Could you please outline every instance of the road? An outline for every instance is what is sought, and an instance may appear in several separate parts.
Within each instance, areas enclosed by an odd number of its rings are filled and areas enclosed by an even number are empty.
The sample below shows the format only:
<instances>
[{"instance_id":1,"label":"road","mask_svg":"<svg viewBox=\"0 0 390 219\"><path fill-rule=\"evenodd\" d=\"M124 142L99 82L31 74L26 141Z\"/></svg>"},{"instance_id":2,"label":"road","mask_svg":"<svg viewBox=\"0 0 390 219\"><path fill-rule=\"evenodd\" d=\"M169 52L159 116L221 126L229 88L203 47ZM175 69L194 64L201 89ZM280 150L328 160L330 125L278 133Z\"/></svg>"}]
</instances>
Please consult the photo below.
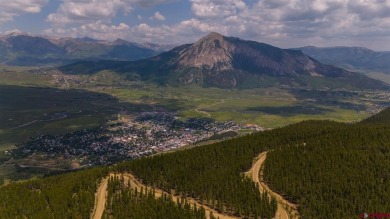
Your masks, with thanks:
<instances>
[{"instance_id":1,"label":"road","mask_svg":"<svg viewBox=\"0 0 390 219\"><path fill-rule=\"evenodd\" d=\"M282 196L274 192L261 180L262 172L262 167L266 158L267 152L263 152L257 157L255 162L252 167L247 173L246 171L246 175L252 178L252 179L255 183L259 184L259 189L262 194L265 191L267 191L268 195L273 197L276 198L278 204L277 205L277 211L275 217L277 219L292 219L299 218L297 210L297 206L284 199ZM287 209L288 208L291 212L289 215Z\"/></svg>"},{"instance_id":2,"label":"road","mask_svg":"<svg viewBox=\"0 0 390 219\"><path fill-rule=\"evenodd\" d=\"M16 127L10 128L10 130L21 128L35 123L40 122L46 122L58 120L67 118L67 116L68 115L64 114L62 116L50 119L44 120L34 120L30 122L20 125Z\"/></svg>"},{"instance_id":3,"label":"road","mask_svg":"<svg viewBox=\"0 0 390 219\"><path fill-rule=\"evenodd\" d=\"M196 109L194 110L198 113L202 113L207 115L207 117L211 117L211 115L207 112L200 109L201 108L207 108L212 107L216 105L225 103L225 101L226 100L222 99L220 101L210 105L203 107L194 108Z\"/></svg>"},{"instance_id":4,"label":"road","mask_svg":"<svg viewBox=\"0 0 390 219\"><path fill-rule=\"evenodd\" d=\"M109 179L108 175L107 177L103 179L99 186L95 195L95 204L92 215L91 216L92 219L101 219L103 215L105 205L106 201L107 190L108 182L108 177Z\"/></svg>"},{"instance_id":5,"label":"road","mask_svg":"<svg viewBox=\"0 0 390 219\"><path fill-rule=\"evenodd\" d=\"M245 174L252 179L255 183L259 184L259 189L261 193L267 190L268 195L276 198L277 202L277 211L275 215L275 219L295 219L299 218L296 205L286 200L280 195L272 191L262 180L262 167L266 158L267 152L262 152L256 159L251 169L247 172ZM130 187L140 190L141 188L150 190L153 188L143 184L133 175L129 173L123 174L111 174L102 180L101 184L99 186L95 195L95 205L93 211L91 215L91 219L101 219L103 214L106 201L108 179L110 176L114 176L123 177L125 180L125 182L130 182ZM207 218L210 218L211 211L215 217L222 219L235 219L239 217L229 216L231 215L222 214L204 204L200 203L196 199L185 197L186 201L192 205L199 207L203 207L205 209ZM160 189L155 188L155 197L158 198L164 194L168 195L168 193ZM180 196L172 195L172 201L177 202L178 198L182 198ZM289 214L287 208L291 213Z\"/></svg>"},{"instance_id":6,"label":"road","mask_svg":"<svg viewBox=\"0 0 390 219\"><path fill-rule=\"evenodd\" d=\"M107 190L108 176L103 180L99 186L95 195L95 205L91 217L93 219L101 219L103 214L106 201ZM215 217L221 219L236 219L239 217L236 217L220 213L204 204L200 203L196 199L185 197L186 201L192 205L199 207L203 207L205 209L207 218L210 218L211 211ZM141 188L151 190L152 187L147 186L138 181L135 176L129 173L123 174L110 174L110 176L114 176L123 177L125 180L125 182L130 182L130 188L137 188L139 192ZM153 188L155 189L155 197L158 198L164 194L168 195L168 193L160 189ZM178 198L182 198L180 196L172 195L172 201L177 202Z\"/></svg>"}]
</instances>

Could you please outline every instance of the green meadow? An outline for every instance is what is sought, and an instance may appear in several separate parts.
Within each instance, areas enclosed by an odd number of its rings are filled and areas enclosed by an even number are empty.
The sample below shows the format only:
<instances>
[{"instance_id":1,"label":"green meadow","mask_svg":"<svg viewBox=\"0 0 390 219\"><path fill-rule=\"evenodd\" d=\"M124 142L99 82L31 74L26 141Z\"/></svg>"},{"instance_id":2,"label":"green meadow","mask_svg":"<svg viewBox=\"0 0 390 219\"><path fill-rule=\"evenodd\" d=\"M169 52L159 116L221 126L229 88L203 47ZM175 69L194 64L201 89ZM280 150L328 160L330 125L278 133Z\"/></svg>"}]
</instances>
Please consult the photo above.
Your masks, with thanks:
<instances>
[{"instance_id":1,"label":"green meadow","mask_svg":"<svg viewBox=\"0 0 390 219\"><path fill-rule=\"evenodd\" d=\"M0 66L0 148L7 149L16 143L25 140L31 136L42 134L56 134L84 128L88 128L100 126L109 120L115 120L119 111L130 114L137 112L156 110L166 110L178 113L183 119L193 117L209 117L219 121L232 120L240 124L256 124L265 128L274 128L309 119L329 119L338 121L349 122L357 121L370 115L366 110L356 110L350 107L307 102L305 96L297 95L289 89L274 88L236 89L207 88L196 86L165 86L135 81L129 81L117 74L105 71L92 75L85 75L69 76L58 73L47 72L43 74L37 73L30 68ZM371 104L358 99L345 99L332 96L330 101L345 102L353 102L367 107ZM67 81L63 85L57 81Z\"/></svg>"}]
</instances>

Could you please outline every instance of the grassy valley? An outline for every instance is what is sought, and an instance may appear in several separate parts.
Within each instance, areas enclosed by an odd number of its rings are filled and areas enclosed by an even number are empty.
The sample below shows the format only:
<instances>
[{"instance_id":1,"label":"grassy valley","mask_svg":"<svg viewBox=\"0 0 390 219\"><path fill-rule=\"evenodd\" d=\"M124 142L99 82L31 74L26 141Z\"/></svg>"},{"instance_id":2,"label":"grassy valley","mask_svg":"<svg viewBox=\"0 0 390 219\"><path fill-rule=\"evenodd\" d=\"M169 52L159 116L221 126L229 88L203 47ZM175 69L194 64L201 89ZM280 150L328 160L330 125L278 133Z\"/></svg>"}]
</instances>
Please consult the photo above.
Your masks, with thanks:
<instances>
[{"instance_id":1,"label":"grassy valley","mask_svg":"<svg viewBox=\"0 0 390 219\"><path fill-rule=\"evenodd\" d=\"M10 159L9 153L16 145L25 141L32 137L42 135L59 135L87 128L95 128L106 125L108 121L119 121L134 118L134 113L153 111L162 111L174 113L183 120L195 117L209 118L218 121L233 121L243 128L237 134L244 134L253 131L244 129L256 125L264 129L280 127L304 120L313 119L330 119L342 122L352 122L360 120L388 105L388 93L380 91L317 90L304 88L280 88L226 89L192 85L184 86L160 85L138 81L128 81L124 76L105 70L93 75L66 75L54 70L34 68L1 66L0 75L1 118L0 133L0 160L4 162ZM13 161L9 165L0 167L2 178L15 180L22 179L59 169L67 169L77 167L77 162L73 158L51 157L45 153L35 155L26 159ZM22 168L12 165L16 163L29 166L33 164L35 168Z\"/></svg>"}]
</instances>

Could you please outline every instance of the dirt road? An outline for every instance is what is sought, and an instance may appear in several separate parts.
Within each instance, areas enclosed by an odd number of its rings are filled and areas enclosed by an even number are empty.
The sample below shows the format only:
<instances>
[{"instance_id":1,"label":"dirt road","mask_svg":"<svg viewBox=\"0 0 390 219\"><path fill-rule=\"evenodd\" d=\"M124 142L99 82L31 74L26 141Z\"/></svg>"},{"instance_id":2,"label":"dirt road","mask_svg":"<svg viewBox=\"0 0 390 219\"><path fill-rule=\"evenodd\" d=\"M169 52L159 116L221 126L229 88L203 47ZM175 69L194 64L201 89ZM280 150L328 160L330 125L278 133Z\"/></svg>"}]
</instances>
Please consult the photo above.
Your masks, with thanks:
<instances>
[{"instance_id":1,"label":"dirt road","mask_svg":"<svg viewBox=\"0 0 390 219\"><path fill-rule=\"evenodd\" d=\"M103 214L106 201L107 187L108 179L109 177L104 178L96 192L95 199L95 206L91 216L92 219L101 219ZM186 201L192 205L196 205L198 207L203 207L206 212L206 218L210 218L211 211L214 216L220 219L236 219L239 217L229 216L231 215L222 214L204 204L200 203L196 199L185 197ZM136 179L133 175L129 173L123 174L110 174L110 176L114 176L123 177L125 180L125 182L130 182L130 188L137 188L139 191L141 188L150 190L153 188L143 184ZM155 189L155 197L158 198L164 194L168 195L168 193L160 189ZM172 195L172 200L176 203L178 198L182 198L179 196Z\"/></svg>"},{"instance_id":2,"label":"dirt road","mask_svg":"<svg viewBox=\"0 0 390 219\"><path fill-rule=\"evenodd\" d=\"M276 198L278 204L275 219L296 219L300 217L297 211L297 206L291 203L286 200L281 196L270 189L262 180L262 166L266 158L267 152L262 152L256 159L252 167L249 171L245 173L248 177L252 178L253 181L259 184L259 189L262 194L265 190L271 196ZM124 177L125 182L130 182L130 187L140 190L141 188L150 190L153 188L143 184L137 180L135 176L129 173L123 174L111 174L102 180L101 184L99 186L95 195L95 204L94 209L91 215L91 219L101 219L103 214L106 201L107 189L108 180L109 176L113 176ZM210 218L211 211L215 217L222 219L235 219L239 217L229 216L231 215L222 214L204 204L200 203L195 199L186 197L186 201L192 205L199 207L203 207L205 209L207 218ZM164 194L168 195L168 193L160 189L155 188L155 197L158 198ZM172 200L176 203L178 198L182 198L180 196L172 195Z\"/></svg>"},{"instance_id":3,"label":"dirt road","mask_svg":"<svg viewBox=\"0 0 390 219\"><path fill-rule=\"evenodd\" d=\"M254 182L259 184L259 188L261 193L265 192L266 190L270 197L271 196L275 198L276 198L278 204L277 209L277 211L275 217L277 219L294 219L299 218L297 210L297 206L289 202L283 198L283 197L276 193L271 190L262 180L262 166L266 158L267 152L263 152L257 157L255 162L252 167L247 173L246 171L246 175L250 177ZM288 213L289 211L287 210L290 210L290 214Z\"/></svg>"},{"instance_id":4,"label":"dirt road","mask_svg":"<svg viewBox=\"0 0 390 219\"><path fill-rule=\"evenodd\" d=\"M95 203L93 211L91 215L91 218L94 219L101 219L103 215L105 205L106 201L107 190L108 182L108 178L110 177L107 177L103 179L99 186L95 195Z\"/></svg>"}]
</instances>

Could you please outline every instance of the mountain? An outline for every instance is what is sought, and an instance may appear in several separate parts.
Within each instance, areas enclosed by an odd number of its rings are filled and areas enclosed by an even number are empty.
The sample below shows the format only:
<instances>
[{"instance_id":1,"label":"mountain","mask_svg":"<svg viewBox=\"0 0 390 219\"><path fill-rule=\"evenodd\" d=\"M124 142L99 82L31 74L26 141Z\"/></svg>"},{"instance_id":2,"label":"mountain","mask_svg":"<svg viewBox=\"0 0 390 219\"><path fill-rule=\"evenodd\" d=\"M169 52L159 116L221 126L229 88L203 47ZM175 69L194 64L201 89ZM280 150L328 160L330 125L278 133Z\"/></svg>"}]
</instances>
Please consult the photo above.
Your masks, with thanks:
<instances>
[{"instance_id":1,"label":"mountain","mask_svg":"<svg viewBox=\"0 0 390 219\"><path fill-rule=\"evenodd\" d=\"M83 38L55 38L47 36L32 36L21 33L15 33L0 37L0 63L4 64L25 66L30 65L62 65L84 60L95 60L100 59L117 60L130 61L148 58L160 52L167 47L161 46L149 47L119 39L112 42L97 40L85 37Z\"/></svg>"},{"instance_id":2,"label":"mountain","mask_svg":"<svg viewBox=\"0 0 390 219\"><path fill-rule=\"evenodd\" d=\"M361 70L376 71L388 74L390 74L390 52L379 52L371 50L366 48L358 47L334 47L322 48L310 46L297 49L302 51L306 54L324 63L338 66L344 68L354 70Z\"/></svg>"},{"instance_id":3,"label":"mountain","mask_svg":"<svg viewBox=\"0 0 390 219\"><path fill-rule=\"evenodd\" d=\"M169 51L148 59L132 62L112 62L108 61L90 62L82 62L60 68L66 73L92 74L99 71L108 69L115 72L127 75L127 79L133 79L149 80L165 84L196 84L204 86L213 86L230 88L234 87L241 88L276 86L334 87L377 88L387 87L383 83L355 73L349 72L340 68L322 64L314 59L297 50L282 49L266 44L253 41L248 41L232 37L226 37L216 33L211 33L193 44L188 44L176 47Z\"/></svg>"},{"instance_id":4,"label":"mountain","mask_svg":"<svg viewBox=\"0 0 390 219\"><path fill-rule=\"evenodd\" d=\"M174 48L179 45L173 44L169 44L163 45L152 43L141 43L143 44L138 44L141 46L145 48L150 49L157 52L163 52L168 51Z\"/></svg>"}]
</instances>

